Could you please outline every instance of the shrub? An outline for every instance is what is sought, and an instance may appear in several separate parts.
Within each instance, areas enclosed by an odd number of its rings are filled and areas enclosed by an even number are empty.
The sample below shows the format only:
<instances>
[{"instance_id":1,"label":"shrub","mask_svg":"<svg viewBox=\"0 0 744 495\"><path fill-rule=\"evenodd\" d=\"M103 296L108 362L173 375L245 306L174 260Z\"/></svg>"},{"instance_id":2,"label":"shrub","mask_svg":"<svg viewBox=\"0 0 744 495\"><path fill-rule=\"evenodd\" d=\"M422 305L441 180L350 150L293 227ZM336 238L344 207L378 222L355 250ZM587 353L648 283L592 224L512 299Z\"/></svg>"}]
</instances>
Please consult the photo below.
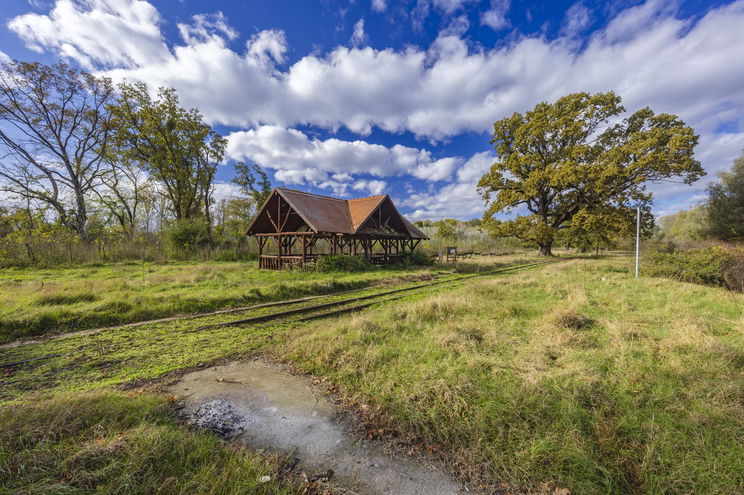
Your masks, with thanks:
<instances>
[{"instance_id":1,"label":"shrub","mask_svg":"<svg viewBox=\"0 0 744 495\"><path fill-rule=\"evenodd\" d=\"M367 259L361 256L343 255L328 255L324 256L319 256L315 264L315 269L320 272L343 271L356 272L370 270L376 268Z\"/></svg>"},{"instance_id":2,"label":"shrub","mask_svg":"<svg viewBox=\"0 0 744 495\"><path fill-rule=\"evenodd\" d=\"M724 278L725 286L730 289L744 292L744 250L738 249L740 250L733 251L725 266L724 273Z\"/></svg>"},{"instance_id":3,"label":"shrub","mask_svg":"<svg viewBox=\"0 0 744 495\"><path fill-rule=\"evenodd\" d=\"M732 249L721 246L711 246L706 248L677 251L670 253L658 252L651 254L650 258L652 262L648 270L651 275L665 276L687 282L726 287L733 290L743 291L744 285L744 249Z\"/></svg>"},{"instance_id":4,"label":"shrub","mask_svg":"<svg viewBox=\"0 0 744 495\"><path fill-rule=\"evenodd\" d=\"M209 244L211 240L208 226L204 221L197 219L182 219L170 223L164 230L162 234L166 253L171 257L177 259L183 259L192 257L200 248Z\"/></svg>"},{"instance_id":5,"label":"shrub","mask_svg":"<svg viewBox=\"0 0 744 495\"><path fill-rule=\"evenodd\" d=\"M429 256L419 251L411 253L405 253L402 264L406 266L429 266L434 264L434 260Z\"/></svg>"}]
</instances>

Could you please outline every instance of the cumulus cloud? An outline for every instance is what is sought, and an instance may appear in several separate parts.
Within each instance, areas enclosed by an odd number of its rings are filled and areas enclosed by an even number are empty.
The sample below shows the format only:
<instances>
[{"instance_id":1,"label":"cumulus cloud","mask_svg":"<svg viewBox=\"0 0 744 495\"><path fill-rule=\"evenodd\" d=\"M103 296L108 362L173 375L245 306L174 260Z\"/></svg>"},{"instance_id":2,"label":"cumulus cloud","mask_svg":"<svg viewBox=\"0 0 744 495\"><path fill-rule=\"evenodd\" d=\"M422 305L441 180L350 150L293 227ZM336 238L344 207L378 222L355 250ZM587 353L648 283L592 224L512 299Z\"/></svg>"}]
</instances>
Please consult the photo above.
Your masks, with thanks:
<instances>
[{"instance_id":1,"label":"cumulus cloud","mask_svg":"<svg viewBox=\"0 0 744 495\"><path fill-rule=\"evenodd\" d=\"M287 45L279 31L264 32L253 38L244 54L230 49L219 33L168 49L161 38L158 12L144 1L90 0L88 9L71 0L60 0L48 15L27 14L11 20L9 27L36 49L47 49L89 65L115 66L106 73L116 78L141 79L153 85L176 86L185 104L198 106L212 123L241 126L269 123L286 126L306 124L335 129L342 126L364 135L375 126L390 132L410 131L419 136L440 139L466 131L484 132L498 118L577 90L600 91L616 89L630 109L650 105L657 110L675 112L694 124L721 108L744 108L744 57L740 56L740 26L744 24L744 1L711 10L697 21L676 18L666 3L653 1L623 11L604 28L594 33L580 51L562 39L523 36L503 47L476 50L457 34L443 34L426 50L410 47L399 50L338 47L325 54L305 55L282 72L257 64L255 60L284 60ZM431 4L452 12L463 4L455 1Z\"/></svg>"},{"instance_id":2,"label":"cumulus cloud","mask_svg":"<svg viewBox=\"0 0 744 495\"><path fill-rule=\"evenodd\" d=\"M480 217L483 213L484 207L482 199L477 193L477 182L490 168L497 158L492 151L484 151L473 155L458 168L455 181L432 191L422 192L413 192L401 202L400 206L411 211L410 217L414 219L437 219L445 217L466 218Z\"/></svg>"},{"instance_id":3,"label":"cumulus cloud","mask_svg":"<svg viewBox=\"0 0 744 495\"><path fill-rule=\"evenodd\" d=\"M252 36L250 40L246 43L247 51L246 58L255 62L259 65L266 67L272 65L272 61L279 64L285 63L285 55L288 48L284 31L273 29L270 30L264 30Z\"/></svg>"},{"instance_id":4,"label":"cumulus cloud","mask_svg":"<svg viewBox=\"0 0 744 495\"><path fill-rule=\"evenodd\" d=\"M171 56L160 32L161 17L155 7L143 0L120 1L116 0L58 0L47 16L31 13L12 18L7 27L18 34L30 49L39 52L51 49L63 56L77 61L87 68L114 67L132 68L158 64Z\"/></svg>"},{"instance_id":5,"label":"cumulus cloud","mask_svg":"<svg viewBox=\"0 0 744 495\"><path fill-rule=\"evenodd\" d=\"M462 161L456 157L447 157L432 162L422 163L410 172L415 177L430 181L440 181L449 179L454 170Z\"/></svg>"},{"instance_id":6,"label":"cumulus cloud","mask_svg":"<svg viewBox=\"0 0 744 495\"><path fill-rule=\"evenodd\" d=\"M368 180L362 179L355 182L352 189L359 191L367 191L373 195L379 195L384 194L387 188L387 182L380 180Z\"/></svg>"},{"instance_id":7,"label":"cumulus cloud","mask_svg":"<svg viewBox=\"0 0 744 495\"><path fill-rule=\"evenodd\" d=\"M0 63L3 63L8 62L11 60L9 56L5 53L1 51L0 52Z\"/></svg>"},{"instance_id":8,"label":"cumulus cloud","mask_svg":"<svg viewBox=\"0 0 744 495\"><path fill-rule=\"evenodd\" d=\"M510 0L492 0L490 8L481 15L481 23L490 27L495 31L499 31L510 26L510 23L507 17L507 13L510 6Z\"/></svg>"},{"instance_id":9,"label":"cumulus cloud","mask_svg":"<svg viewBox=\"0 0 744 495\"><path fill-rule=\"evenodd\" d=\"M411 175L432 182L440 181L449 178L456 166L463 161L458 157L433 158L431 151L398 145L388 147L360 140L348 141L332 138L324 140L310 138L300 130L269 125L246 131L235 131L228 136L227 157L236 160L251 160L265 167L282 171L275 174L278 179L288 183L301 184L305 183L318 184L331 179L337 182L352 180L351 174L365 174L380 177Z\"/></svg>"},{"instance_id":10,"label":"cumulus cloud","mask_svg":"<svg viewBox=\"0 0 744 495\"><path fill-rule=\"evenodd\" d=\"M437 163L425 150L402 147L387 148L362 141L312 140L287 128L296 125L310 125L332 130L343 127L365 136L375 127L390 132L410 132L417 136L439 141L466 131L487 132L495 120L574 91L618 91L629 111L650 105L655 111L677 113L701 134L700 157L708 171L728 167L740 147L744 133L735 130L726 136L716 132L726 122L744 122L744 59L741 55L741 27L744 23L744 0L717 7L697 18L681 18L676 3L652 0L623 10L579 45L570 40L592 21L582 2L568 10L561 35L552 40L541 35L518 35L492 49L471 44L454 18L467 2L463 0L422 0L417 4L449 16L450 24L429 47L374 49L368 46L336 47L325 53L308 54L279 69L286 61L288 46L283 32L271 29L254 35L241 51L229 47L236 34L222 16L196 17L180 30L184 42L167 45L161 32L162 21L155 7L143 0L57 0L49 14L26 14L12 19L8 25L33 50L54 52L114 78L144 81L154 87L162 85L177 87L184 105L197 106L211 123L254 128L230 143L233 151L245 147L258 156L279 164L277 170L290 171L314 167L328 175L320 183L339 188L351 182L333 179L331 175L368 173L379 178L407 174L454 181L427 195L432 202L461 196L468 184L456 178L460 171L449 161ZM292 140L304 154L266 148L255 143L258 138ZM490 10L503 15L482 23L502 30L509 2L493 0ZM373 3L378 12L384 2Z\"/></svg>"}]
</instances>

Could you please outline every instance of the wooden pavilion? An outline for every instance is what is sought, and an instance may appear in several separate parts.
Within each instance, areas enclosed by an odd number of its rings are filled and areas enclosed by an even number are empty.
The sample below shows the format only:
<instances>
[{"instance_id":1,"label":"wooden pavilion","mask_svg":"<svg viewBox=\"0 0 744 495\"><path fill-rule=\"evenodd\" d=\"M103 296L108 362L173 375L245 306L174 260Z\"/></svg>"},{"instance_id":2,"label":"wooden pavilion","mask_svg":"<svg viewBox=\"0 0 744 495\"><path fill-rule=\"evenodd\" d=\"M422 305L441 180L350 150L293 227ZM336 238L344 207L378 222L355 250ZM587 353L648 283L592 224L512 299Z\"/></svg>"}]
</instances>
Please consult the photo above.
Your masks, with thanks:
<instances>
[{"instance_id":1,"label":"wooden pavilion","mask_svg":"<svg viewBox=\"0 0 744 495\"><path fill-rule=\"evenodd\" d=\"M375 264L387 264L401 261L406 253L413 252L420 241L429 238L400 214L388 195L382 195L348 200L319 195L285 188L275 188L257 214L245 234L257 237L259 252L259 267L267 269L281 269L288 266L303 266L306 262L316 260L318 255L313 250L321 250L326 254L339 254L362 255ZM325 245L316 245L321 239Z\"/></svg>"}]
</instances>

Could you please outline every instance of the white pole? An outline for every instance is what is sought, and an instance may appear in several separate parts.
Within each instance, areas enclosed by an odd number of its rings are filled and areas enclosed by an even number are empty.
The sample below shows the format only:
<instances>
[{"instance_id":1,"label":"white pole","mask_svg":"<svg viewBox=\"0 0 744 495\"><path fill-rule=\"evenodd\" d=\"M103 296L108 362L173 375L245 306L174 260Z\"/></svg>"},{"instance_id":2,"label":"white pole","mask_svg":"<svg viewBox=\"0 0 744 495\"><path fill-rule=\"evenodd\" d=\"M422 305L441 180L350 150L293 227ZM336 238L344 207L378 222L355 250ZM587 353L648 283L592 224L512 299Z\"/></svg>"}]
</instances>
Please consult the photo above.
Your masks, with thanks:
<instances>
[{"instance_id":1,"label":"white pole","mask_svg":"<svg viewBox=\"0 0 744 495\"><path fill-rule=\"evenodd\" d=\"M640 240L641 210L639 206L637 209L637 222L636 243L636 247L635 270L635 277L638 278L639 274L639 262L640 244Z\"/></svg>"}]
</instances>

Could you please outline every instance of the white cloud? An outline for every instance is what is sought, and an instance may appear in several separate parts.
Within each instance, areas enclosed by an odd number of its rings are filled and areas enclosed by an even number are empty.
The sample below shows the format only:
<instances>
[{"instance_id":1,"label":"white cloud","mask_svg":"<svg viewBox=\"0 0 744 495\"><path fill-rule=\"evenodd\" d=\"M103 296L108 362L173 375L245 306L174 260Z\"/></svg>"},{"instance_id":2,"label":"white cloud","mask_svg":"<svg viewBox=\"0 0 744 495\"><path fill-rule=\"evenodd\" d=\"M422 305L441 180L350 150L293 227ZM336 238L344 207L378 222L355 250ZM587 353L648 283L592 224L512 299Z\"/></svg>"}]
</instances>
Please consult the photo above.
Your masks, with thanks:
<instances>
[{"instance_id":1,"label":"white cloud","mask_svg":"<svg viewBox=\"0 0 744 495\"><path fill-rule=\"evenodd\" d=\"M193 19L182 44L167 46L161 33L161 19L156 9L143 0L58 0L48 15L28 14L14 18L7 25L33 49L51 51L118 79L142 80L154 87L165 85L176 87L185 106L198 106L210 123L257 127L232 143L233 151L242 147L286 170L314 167L328 174L328 188L350 183L333 179L329 175L369 173L381 177L433 170L429 177L454 175L444 161L436 168L428 151L402 147L389 148L360 141L312 140L287 128L296 125L311 125L333 130L343 126L364 135L376 127L389 132L408 132L437 141L466 131L487 132L495 120L574 91L617 91L630 111L647 105L657 111L678 114L701 134L700 159L709 171L727 167L738 153L744 133L715 134L721 123L744 122L744 59L741 55L741 27L744 23L744 0L712 9L699 18L683 19L676 13L677 3L654 0L620 11L605 27L596 31L580 47L569 38L586 23L578 7L566 19L563 34L554 40L540 35L518 35L492 49L470 44L454 17L447 28L428 48L385 49L337 47L328 52L303 55L281 71L275 65L286 63L287 45L282 31L264 31L254 36L242 52L229 48L232 35L224 19ZM453 17L465 6L464 0L423 0L418 3ZM299 153L259 145L268 139L295 140ZM460 191L466 182L458 181L442 187L432 201ZM493 2L491 8L500 8L506 20L506 2Z\"/></svg>"},{"instance_id":2,"label":"white cloud","mask_svg":"<svg viewBox=\"0 0 744 495\"><path fill-rule=\"evenodd\" d=\"M239 33L230 26L227 19L221 11L214 14L199 14L192 16L192 24L177 24L179 32L182 38L186 43L191 44L205 41L212 37L214 34L223 35L229 40L233 40L238 37Z\"/></svg>"},{"instance_id":3,"label":"white cloud","mask_svg":"<svg viewBox=\"0 0 744 495\"><path fill-rule=\"evenodd\" d=\"M591 14L588 8L583 3L583 1L579 1L570 7L566 12L561 30L564 35L568 37L574 37L582 33L589 25L591 21Z\"/></svg>"},{"instance_id":4,"label":"white cloud","mask_svg":"<svg viewBox=\"0 0 744 495\"><path fill-rule=\"evenodd\" d=\"M352 35L350 41L352 45L357 46L361 46L366 45L367 41L367 36L364 29L364 18L360 18L356 23L354 27Z\"/></svg>"},{"instance_id":5,"label":"white cloud","mask_svg":"<svg viewBox=\"0 0 744 495\"><path fill-rule=\"evenodd\" d=\"M439 181L446 180L450 178L453 171L463 161L456 157L447 157L432 162L420 164L409 173L415 177L434 182Z\"/></svg>"},{"instance_id":6,"label":"white cloud","mask_svg":"<svg viewBox=\"0 0 744 495\"><path fill-rule=\"evenodd\" d=\"M0 52L0 63L2 63L9 62L11 59L7 54L1 51Z\"/></svg>"},{"instance_id":7,"label":"white cloud","mask_svg":"<svg viewBox=\"0 0 744 495\"><path fill-rule=\"evenodd\" d=\"M224 199L228 199L237 197L241 196L240 187L235 184L226 182L217 182L214 184L213 199L218 202Z\"/></svg>"},{"instance_id":8,"label":"white cloud","mask_svg":"<svg viewBox=\"0 0 744 495\"><path fill-rule=\"evenodd\" d=\"M346 141L333 138L323 140L310 138L299 130L267 125L250 130L233 132L228 136L227 157L236 160L251 160L263 166L277 170L276 178L285 182L297 184L308 183L317 184L330 179L342 183L352 179L351 174L365 174L381 177L410 175L433 182L443 180L450 177L455 167L463 161L456 157L434 159L428 150L396 145L390 148L360 140Z\"/></svg>"},{"instance_id":9,"label":"white cloud","mask_svg":"<svg viewBox=\"0 0 744 495\"><path fill-rule=\"evenodd\" d=\"M483 175L490 170L491 167L496 160L496 155L490 151L483 151L485 152L476 153L457 170L457 181L462 182L476 184Z\"/></svg>"},{"instance_id":10,"label":"white cloud","mask_svg":"<svg viewBox=\"0 0 744 495\"><path fill-rule=\"evenodd\" d=\"M463 8L465 4L473 2L478 0L429 0L430 3L436 8L448 14L460 9Z\"/></svg>"},{"instance_id":11,"label":"white cloud","mask_svg":"<svg viewBox=\"0 0 744 495\"><path fill-rule=\"evenodd\" d=\"M364 190L369 191L370 194L375 195L379 195L384 194L387 188L387 182L380 180L368 180L363 179L356 181L352 187L355 190Z\"/></svg>"},{"instance_id":12,"label":"white cloud","mask_svg":"<svg viewBox=\"0 0 744 495\"><path fill-rule=\"evenodd\" d=\"M400 206L412 211L409 216L414 219L437 219L447 217L453 217L463 219L479 217L483 214L484 206L482 199L477 193L477 182L489 169L496 160L495 154L489 150L475 154L458 168L455 182L447 184L436 190L425 192L412 192L409 197L400 202Z\"/></svg>"},{"instance_id":13,"label":"white cloud","mask_svg":"<svg viewBox=\"0 0 744 495\"><path fill-rule=\"evenodd\" d=\"M282 64L285 60L285 55L288 48L285 34L282 30L271 29L273 30L264 30L252 36L250 40L246 43L247 51L246 59L255 61L258 65L265 66L270 66L272 60L277 63Z\"/></svg>"},{"instance_id":14,"label":"white cloud","mask_svg":"<svg viewBox=\"0 0 744 495\"><path fill-rule=\"evenodd\" d=\"M490 9L484 12L481 17L481 23L490 27L496 32L509 27L510 23L507 17L507 13L510 7L510 0L491 0L491 4Z\"/></svg>"},{"instance_id":15,"label":"white cloud","mask_svg":"<svg viewBox=\"0 0 744 495\"><path fill-rule=\"evenodd\" d=\"M140 0L121 1L117 0L58 0L49 15L40 15L31 13L12 18L7 27L18 34L26 43L29 48L35 51L53 50L63 56L76 60L86 67L119 67L130 68L161 63L170 56L160 31L161 18L157 10L150 3Z\"/></svg>"},{"instance_id":16,"label":"white cloud","mask_svg":"<svg viewBox=\"0 0 744 495\"><path fill-rule=\"evenodd\" d=\"M378 12L383 12L387 9L387 4L386 0L372 0L372 10Z\"/></svg>"},{"instance_id":17,"label":"white cloud","mask_svg":"<svg viewBox=\"0 0 744 495\"><path fill-rule=\"evenodd\" d=\"M168 49L160 36L158 12L144 1L91 0L90 11L69 0L60 0L48 16L29 14L13 19L8 26L23 37L30 46L54 51L89 65L117 66L108 75L177 87L185 105L198 106L212 123L241 126L269 123L286 126L306 124L335 129L341 126L366 135L374 125L389 132L411 131L416 135L439 139L466 131L484 132L500 117L577 90L600 91L617 90L630 110L650 104L656 110L674 112L695 125L718 109L744 109L744 59L740 52L740 28L744 23L744 1L714 9L695 22L676 18L665 3L651 2L622 11L607 27L594 33L581 51L563 39L524 36L496 49L473 49L459 35L440 36L428 50L409 47L401 50L337 47L325 55L304 55L283 72L257 63L255 59L283 61L288 47L279 31L264 32L253 38L244 54L231 50L219 33ZM432 3L443 10L457 10L462 2Z\"/></svg>"}]
</instances>

